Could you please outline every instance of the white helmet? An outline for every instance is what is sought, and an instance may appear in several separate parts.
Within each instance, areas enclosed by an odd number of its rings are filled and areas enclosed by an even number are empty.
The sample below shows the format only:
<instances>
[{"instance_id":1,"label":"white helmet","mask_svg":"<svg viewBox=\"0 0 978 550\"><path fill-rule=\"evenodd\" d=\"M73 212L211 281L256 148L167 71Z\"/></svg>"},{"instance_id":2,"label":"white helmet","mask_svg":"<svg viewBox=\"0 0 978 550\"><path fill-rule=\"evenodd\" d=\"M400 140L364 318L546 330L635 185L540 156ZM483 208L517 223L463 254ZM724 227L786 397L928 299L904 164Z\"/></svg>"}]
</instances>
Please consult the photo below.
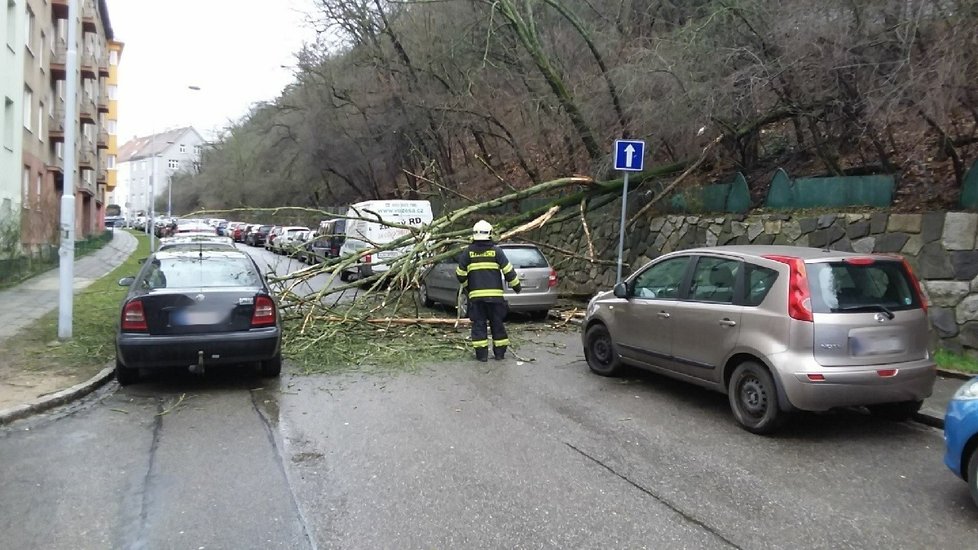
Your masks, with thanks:
<instances>
[{"instance_id":1,"label":"white helmet","mask_svg":"<svg viewBox=\"0 0 978 550\"><path fill-rule=\"evenodd\" d=\"M477 241L480 240L486 241L491 240L492 232L492 225L488 222L484 220L479 220L473 227L473 240Z\"/></svg>"}]
</instances>

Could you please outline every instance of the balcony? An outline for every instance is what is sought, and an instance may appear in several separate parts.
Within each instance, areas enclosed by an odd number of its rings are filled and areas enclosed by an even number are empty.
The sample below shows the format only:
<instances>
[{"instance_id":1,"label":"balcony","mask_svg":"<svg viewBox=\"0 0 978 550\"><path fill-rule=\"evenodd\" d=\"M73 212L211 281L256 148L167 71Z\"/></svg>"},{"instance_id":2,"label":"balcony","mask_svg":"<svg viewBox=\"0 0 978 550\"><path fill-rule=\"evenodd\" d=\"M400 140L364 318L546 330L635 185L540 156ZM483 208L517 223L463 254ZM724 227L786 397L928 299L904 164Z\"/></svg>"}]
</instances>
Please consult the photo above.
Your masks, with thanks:
<instances>
[{"instance_id":1,"label":"balcony","mask_svg":"<svg viewBox=\"0 0 978 550\"><path fill-rule=\"evenodd\" d=\"M94 170L97 165L97 160L95 152L88 143L82 146L82 147L79 153L78 162L80 169Z\"/></svg>"},{"instance_id":2,"label":"balcony","mask_svg":"<svg viewBox=\"0 0 978 550\"><path fill-rule=\"evenodd\" d=\"M64 173L64 159L55 157L52 162L46 165L47 171L62 174Z\"/></svg>"},{"instance_id":3,"label":"balcony","mask_svg":"<svg viewBox=\"0 0 978 550\"><path fill-rule=\"evenodd\" d=\"M90 95L86 93L82 93L79 105L79 117L82 122L95 123L97 120L97 110L94 98Z\"/></svg>"},{"instance_id":4,"label":"balcony","mask_svg":"<svg viewBox=\"0 0 978 550\"><path fill-rule=\"evenodd\" d=\"M81 72L82 78L89 78L93 79L97 78L97 61L95 56L90 52L85 50L80 59Z\"/></svg>"},{"instance_id":5,"label":"balcony","mask_svg":"<svg viewBox=\"0 0 978 550\"><path fill-rule=\"evenodd\" d=\"M52 9L54 17L60 19L68 19L69 0L51 0Z\"/></svg>"},{"instance_id":6,"label":"balcony","mask_svg":"<svg viewBox=\"0 0 978 550\"><path fill-rule=\"evenodd\" d=\"M83 5L81 12L83 28L84 32L90 32L94 33L98 31L97 23L98 19L98 15L97 11L90 0Z\"/></svg>"},{"instance_id":7,"label":"balcony","mask_svg":"<svg viewBox=\"0 0 978 550\"><path fill-rule=\"evenodd\" d=\"M109 102L107 92L106 94L103 90L98 97L97 102L97 109L99 113L109 113Z\"/></svg>"},{"instance_id":8,"label":"balcony","mask_svg":"<svg viewBox=\"0 0 978 550\"><path fill-rule=\"evenodd\" d=\"M98 60L98 69L99 77L104 77L106 78L110 76L109 59L107 55Z\"/></svg>"},{"instance_id":9,"label":"balcony","mask_svg":"<svg viewBox=\"0 0 978 550\"><path fill-rule=\"evenodd\" d=\"M87 194L90 196L95 196L96 192L96 186L93 175L91 170L87 170L83 169L81 172L81 177L78 181L78 185L76 189L77 192Z\"/></svg>"},{"instance_id":10,"label":"balcony","mask_svg":"<svg viewBox=\"0 0 978 550\"><path fill-rule=\"evenodd\" d=\"M55 111L53 116L49 120L48 135L50 140L54 142L63 142L65 138L65 112L63 109L63 100L61 103L61 108Z\"/></svg>"},{"instance_id":11,"label":"balcony","mask_svg":"<svg viewBox=\"0 0 978 550\"><path fill-rule=\"evenodd\" d=\"M101 129L97 135L97 149L108 149L109 145L109 134L105 129Z\"/></svg>"},{"instance_id":12,"label":"balcony","mask_svg":"<svg viewBox=\"0 0 978 550\"><path fill-rule=\"evenodd\" d=\"M58 40L51 58L50 67L52 78L56 80L64 80L66 76L67 50L67 45L60 40Z\"/></svg>"},{"instance_id":13,"label":"balcony","mask_svg":"<svg viewBox=\"0 0 978 550\"><path fill-rule=\"evenodd\" d=\"M107 175L108 171L105 167L100 165L96 172L96 182L99 184L107 184Z\"/></svg>"}]
</instances>

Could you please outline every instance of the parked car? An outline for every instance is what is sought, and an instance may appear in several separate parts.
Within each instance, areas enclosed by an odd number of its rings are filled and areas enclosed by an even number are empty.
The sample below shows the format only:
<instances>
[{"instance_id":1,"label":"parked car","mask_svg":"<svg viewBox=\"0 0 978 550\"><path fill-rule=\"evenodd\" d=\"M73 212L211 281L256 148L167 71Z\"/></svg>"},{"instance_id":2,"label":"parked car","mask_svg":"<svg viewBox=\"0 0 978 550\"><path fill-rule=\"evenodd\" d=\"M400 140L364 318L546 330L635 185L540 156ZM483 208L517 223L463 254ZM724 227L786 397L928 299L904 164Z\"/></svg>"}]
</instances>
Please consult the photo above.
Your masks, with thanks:
<instances>
[{"instance_id":1,"label":"parked car","mask_svg":"<svg viewBox=\"0 0 978 550\"><path fill-rule=\"evenodd\" d=\"M317 232L317 242L325 238L326 250L324 257L334 258L339 256L342 247L346 239L346 231L347 219L335 219L322 221Z\"/></svg>"},{"instance_id":2,"label":"parked car","mask_svg":"<svg viewBox=\"0 0 978 550\"><path fill-rule=\"evenodd\" d=\"M285 227L276 225L272 227L269 231L264 247L266 250L273 251L274 242L282 233Z\"/></svg>"},{"instance_id":3,"label":"parked car","mask_svg":"<svg viewBox=\"0 0 978 550\"><path fill-rule=\"evenodd\" d=\"M187 233L165 238L161 240L157 251L171 250L173 249L192 250L235 249L233 241L228 237L224 237L211 234L190 233Z\"/></svg>"},{"instance_id":4,"label":"parked car","mask_svg":"<svg viewBox=\"0 0 978 550\"><path fill-rule=\"evenodd\" d=\"M280 254L290 254L295 251L293 249L294 242L299 233L310 231L307 227L301 226L283 226L281 232L271 246L273 251Z\"/></svg>"},{"instance_id":5,"label":"parked car","mask_svg":"<svg viewBox=\"0 0 978 550\"><path fill-rule=\"evenodd\" d=\"M125 227L125 218L122 216L105 216L104 220L104 224L106 228Z\"/></svg>"},{"instance_id":6,"label":"parked car","mask_svg":"<svg viewBox=\"0 0 978 550\"><path fill-rule=\"evenodd\" d=\"M246 242L248 244L255 247L259 246L263 246L267 239L268 233L273 226L269 225L260 225L253 231L249 232Z\"/></svg>"},{"instance_id":7,"label":"parked car","mask_svg":"<svg viewBox=\"0 0 978 550\"><path fill-rule=\"evenodd\" d=\"M558 275L540 249L533 244L501 244L500 247L516 271L521 283L521 293L517 294L505 284L504 296L511 311L530 313L534 318L545 319L549 311L556 303L558 296ZM467 316L468 299L465 293L459 296L459 284L456 274L457 263L455 259L450 259L434 265L424 273L419 288L420 300L428 307L437 303L458 307L460 315Z\"/></svg>"},{"instance_id":8,"label":"parked car","mask_svg":"<svg viewBox=\"0 0 978 550\"><path fill-rule=\"evenodd\" d=\"M227 229L229 222L225 221L220 223L216 226L216 231L218 235L223 236L227 236L226 233L227 233Z\"/></svg>"},{"instance_id":9,"label":"parked car","mask_svg":"<svg viewBox=\"0 0 978 550\"><path fill-rule=\"evenodd\" d=\"M119 284L130 288L122 303L116 338L116 376L120 384L126 385L139 381L140 370L183 366L200 373L208 365L259 363L262 376L279 376L281 369L281 329L277 305L254 260L247 254L238 250L210 250L205 254L190 250L159 251L147 258L137 276L120 279Z\"/></svg>"},{"instance_id":10,"label":"parked car","mask_svg":"<svg viewBox=\"0 0 978 550\"><path fill-rule=\"evenodd\" d=\"M978 506L978 376L966 383L955 393L946 410L944 431L946 452L944 462L953 472L967 482L974 502Z\"/></svg>"},{"instance_id":11,"label":"parked car","mask_svg":"<svg viewBox=\"0 0 978 550\"><path fill-rule=\"evenodd\" d=\"M298 254L299 260L310 265L315 265L323 262L327 259L333 257L333 251L329 237L321 236L314 236L305 242L302 246Z\"/></svg>"},{"instance_id":12,"label":"parked car","mask_svg":"<svg viewBox=\"0 0 978 550\"><path fill-rule=\"evenodd\" d=\"M868 406L870 410L889 417L906 418L916 412L931 393L937 369L928 349L927 301L907 261L895 256L858 254L798 247L768 246L705 247L669 254L650 262L612 290L598 294L589 303L582 328L585 357L593 373L613 376L623 364L638 366L726 393L735 418L746 430L766 434L778 428L793 410L819 411L848 406Z\"/></svg>"},{"instance_id":13,"label":"parked car","mask_svg":"<svg viewBox=\"0 0 978 550\"><path fill-rule=\"evenodd\" d=\"M240 223L234 227L233 231L231 236L235 242L244 242L245 232L249 224L246 223Z\"/></svg>"}]
</instances>

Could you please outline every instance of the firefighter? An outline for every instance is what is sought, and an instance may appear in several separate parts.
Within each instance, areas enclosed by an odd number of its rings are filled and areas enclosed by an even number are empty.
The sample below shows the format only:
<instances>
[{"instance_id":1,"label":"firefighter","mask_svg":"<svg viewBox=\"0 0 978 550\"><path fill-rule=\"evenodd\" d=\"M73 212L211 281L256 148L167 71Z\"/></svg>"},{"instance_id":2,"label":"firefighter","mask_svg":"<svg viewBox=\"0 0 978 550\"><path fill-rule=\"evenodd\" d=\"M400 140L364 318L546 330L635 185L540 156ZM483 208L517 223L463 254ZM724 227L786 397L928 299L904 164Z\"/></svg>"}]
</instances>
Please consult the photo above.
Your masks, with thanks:
<instances>
[{"instance_id":1,"label":"firefighter","mask_svg":"<svg viewBox=\"0 0 978 550\"><path fill-rule=\"evenodd\" d=\"M484 362L488 360L489 343L487 331L487 320L491 330L494 356L496 360L504 359L509 342L504 324L504 318L508 309L504 296L503 277L517 294L521 291L520 282L514 269L502 250L492 243L492 225L486 221L480 220L473 227L472 243L459 256L456 274L468 296L468 316L472 322L471 337L477 360Z\"/></svg>"}]
</instances>

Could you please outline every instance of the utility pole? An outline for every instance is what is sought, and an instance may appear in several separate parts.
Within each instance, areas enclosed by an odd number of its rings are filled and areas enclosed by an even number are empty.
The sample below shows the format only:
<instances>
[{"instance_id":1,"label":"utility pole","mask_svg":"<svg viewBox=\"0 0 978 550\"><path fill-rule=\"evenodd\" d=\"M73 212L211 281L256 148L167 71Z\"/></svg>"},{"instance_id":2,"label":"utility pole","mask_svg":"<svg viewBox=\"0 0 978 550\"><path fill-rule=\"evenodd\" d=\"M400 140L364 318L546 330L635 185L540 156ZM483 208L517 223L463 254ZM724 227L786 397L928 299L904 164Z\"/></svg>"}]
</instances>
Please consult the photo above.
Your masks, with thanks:
<instances>
[{"instance_id":1,"label":"utility pole","mask_svg":"<svg viewBox=\"0 0 978 550\"><path fill-rule=\"evenodd\" d=\"M59 275L59 303L58 336L61 341L72 338L73 304L73 289L75 230L75 205L76 145L77 136L76 125L77 114L78 60L77 50L78 18L78 0L69 0L67 34L66 71L66 101L64 130L64 167L61 203L60 222Z\"/></svg>"}]
</instances>

